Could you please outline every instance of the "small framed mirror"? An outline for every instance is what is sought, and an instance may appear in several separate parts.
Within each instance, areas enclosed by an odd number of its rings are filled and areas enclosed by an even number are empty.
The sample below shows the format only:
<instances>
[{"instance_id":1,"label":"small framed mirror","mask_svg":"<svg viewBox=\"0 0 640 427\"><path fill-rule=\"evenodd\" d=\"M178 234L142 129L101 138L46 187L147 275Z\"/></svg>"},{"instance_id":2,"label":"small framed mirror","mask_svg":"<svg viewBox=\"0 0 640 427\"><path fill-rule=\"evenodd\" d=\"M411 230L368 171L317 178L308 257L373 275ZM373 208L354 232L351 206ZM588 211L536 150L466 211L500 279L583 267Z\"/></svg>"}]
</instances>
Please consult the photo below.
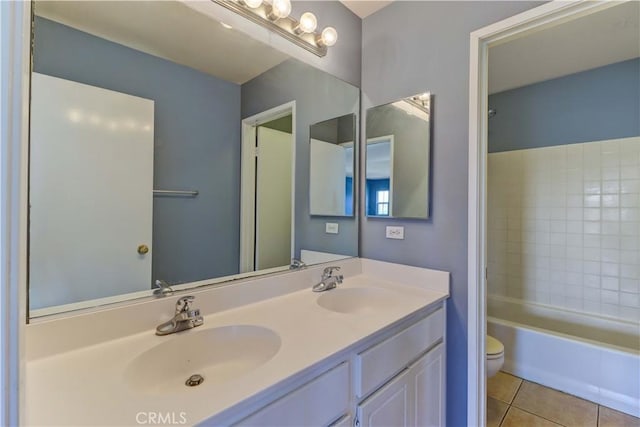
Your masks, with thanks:
<instances>
[{"instance_id":1,"label":"small framed mirror","mask_svg":"<svg viewBox=\"0 0 640 427\"><path fill-rule=\"evenodd\" d=\"M429 196L431 117L431 94L427 92L368 109L366 119L366 149L365 214L369 217L386 217L420 219L428 219L430 211Z\"/></svg>"},{"instance_id":2,"label":"small framed mirror","mask_svg":"<svg viewBox=\"0 0 640 427\"><path fill-rule=\"evenodd\" d=\"M310 125L310 182L309 186L310 204L310 214L320 216L343 216L352 217L354 213L354 193L355 145L356 131L355 127L356 117L353 113Z\"/></svg>"}]
</instances>

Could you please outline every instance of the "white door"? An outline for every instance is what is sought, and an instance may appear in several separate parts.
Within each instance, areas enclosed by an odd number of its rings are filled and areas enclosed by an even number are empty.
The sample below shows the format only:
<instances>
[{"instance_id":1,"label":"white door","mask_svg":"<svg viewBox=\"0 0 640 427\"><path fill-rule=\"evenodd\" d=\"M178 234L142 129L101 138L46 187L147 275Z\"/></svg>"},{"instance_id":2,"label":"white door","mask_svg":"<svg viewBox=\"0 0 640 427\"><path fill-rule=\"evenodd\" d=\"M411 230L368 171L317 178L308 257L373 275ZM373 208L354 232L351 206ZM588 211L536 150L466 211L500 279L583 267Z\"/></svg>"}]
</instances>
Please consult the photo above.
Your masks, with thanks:
<instances>
[{"instance_id":1,"label":"white door","mask_svg":"<svg viewBox=\"0 0 640 427\"><path fill-rule=\"evenodd\" d=\"M327 215L340 216L345 215L346 189L346 152L343 146L315 139L310 139L310 211L311 215Z\"/></svg>"},{"instance_id":2,"label":"white door","mask_svg":"<svg viewBox=\"0 0 640 427\"><path fill-rule=\"evenodd\" d=\"M154 106L153 101L33 72L32 83L30 165L30 224L29 273L30 307L35 309L111 296L151 288L151 252L142 255L138 251L138 245L152 246L153 134Z\"/></svg>"},{"instance_id":3,"label":"white door","mask_svg":"<svg viewBox=\"0 0 640 427\"><path fill-rule=\"evenodd\" d=\"M291 259L292 253L292 167L293 142L291 134L259 126L257 133L256 199L255 269L258 270L288 265Z\"/></svg>"},{"instance_id":4,"label":"white door","mask_svg":"<svg viewBox=\"0 0 640 427\"><path fill-rule=\"evenodd\" d=\"M411 394L409 378L406 370L397 376L357 407L357 416L361 427L387 427L391 426L398 427L409 426L412 424L410 418L410 404Z\"/></svg>"},{"instance_id":5,"label":"white door","mask_svg":"<svg viewBox=\"0 0 640 427\"><path fill-rule=\"evenodd\" d=\"M445 358L444 347L441 343L439 346L432 350L412 365L409 371L409 376L412 382L412 405L414 409L414 421L413 425L421 427L439 427L445 425L445 409L444 404L445 382Z\"/></svg>"}]
</instances>

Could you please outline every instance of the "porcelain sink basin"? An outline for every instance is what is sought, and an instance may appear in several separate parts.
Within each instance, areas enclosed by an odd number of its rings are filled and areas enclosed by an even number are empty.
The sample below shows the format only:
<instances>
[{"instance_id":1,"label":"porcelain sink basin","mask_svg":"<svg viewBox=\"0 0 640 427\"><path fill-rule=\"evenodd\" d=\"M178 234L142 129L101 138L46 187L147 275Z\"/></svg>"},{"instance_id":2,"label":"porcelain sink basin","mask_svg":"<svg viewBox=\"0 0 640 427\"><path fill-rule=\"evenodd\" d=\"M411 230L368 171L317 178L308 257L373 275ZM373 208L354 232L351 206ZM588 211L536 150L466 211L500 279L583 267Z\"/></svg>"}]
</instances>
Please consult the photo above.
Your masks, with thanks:
<instances>
[{"instance_id":1,"label":"porcelain sink basin","mask_svg":"<svg viewBox=\"0 0 640 427\"><path fill-rule=\"evenodd\" d=\"M247 374L269 361L279 350L281 343L279 335L270 329L251 325L234 325L200 330L194 329L163 337L166 341L142 353L131 362L125 371L125 378L129 385L139 391L157 394L177 392L193 391L200 387L227 382ZM196 387L189 387L185 383L193 375L198 375L205 379Z\"/></svg>"},{"instance_id":2,"label":"porcelain sink basin","mask_svg":"<svg viewBox=\"0 0 640 427\"><path fill-rule=\"evenodd\" d=\"M339 288L324 292L317 300L317 304L328 310L340 313L351 314L372 314L388 308L398 303L402 300L402 296L394 291L380 288L368 288Z\"/></svg>"}]
</instances>

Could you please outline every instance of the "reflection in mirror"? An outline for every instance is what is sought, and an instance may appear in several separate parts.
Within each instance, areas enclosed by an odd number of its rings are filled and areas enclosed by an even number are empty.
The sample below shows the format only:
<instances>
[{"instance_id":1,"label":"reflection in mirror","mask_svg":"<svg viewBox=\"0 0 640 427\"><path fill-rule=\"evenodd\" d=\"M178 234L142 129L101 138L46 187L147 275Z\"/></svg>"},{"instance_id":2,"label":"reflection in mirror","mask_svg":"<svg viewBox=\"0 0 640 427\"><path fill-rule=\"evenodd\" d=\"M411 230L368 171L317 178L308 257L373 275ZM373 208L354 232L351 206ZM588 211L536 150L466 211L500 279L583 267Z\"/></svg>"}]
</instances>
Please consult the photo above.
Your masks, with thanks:
<instances>
[{"instance_id":1,"label":"reflection in mirror","mask_svg":"<svg viewBox=\"0 0 640 427\"><path fill-rule=\"evenodd\" d=\"M393 175L392 171L393 135L376 138L372 138L367 141L367 156L366 179L367 200L366 211L367 215L372 216L392 216L391 203L390 197L392 193L393 184L392 179Z\"/></svg>"},{"instance_id":2,"label":"reflection in mirror","mask_svg":"<svg viewBox=\"0 0 640 427\"><path fill-rule=\"evenodd\" d=\"M366 155L365 210L367 216L426 219L429 217L429 199L431 104L431 95L427 92L391 103L368 109L366 119Z\"/></svg>"},{"instance_id":3,"label":"reflection in mirror","mask_svg":"<svg viewBox=\"0 0 640 427\"><path fill-rule=\"evenodd\" d=\"M355 114L350 114L314 124L310 127L310 182L309 191L311 215L332 216L354 216L354 184L353 180L354 168Z\"/></svg>"},{"instance_id":4,"label":"reflection in mirror","mask_svg":"<svg viewBox=\"0 0 640 427\"><path fill-rule=\"evenodd\" d=\"M287 270L292 257L301 258L305 250L357 257L356 218L339 237L326 236L308 213L308 126L326 118L356 113L359 108L359 89L290 57L214 20L183 2L72 2L42 1L35 4L31 114L30 168L29 299L31 317L151 295L155 284L176 290L215 283L258 272ZM253 186L245 186L243 168L253 168ZM250 250L241 245L242 233L256 238ZM244 200L253 200L251 212L244 212ZM261 121L242 121L260 114Z\"/></svg>"}]
</instances>

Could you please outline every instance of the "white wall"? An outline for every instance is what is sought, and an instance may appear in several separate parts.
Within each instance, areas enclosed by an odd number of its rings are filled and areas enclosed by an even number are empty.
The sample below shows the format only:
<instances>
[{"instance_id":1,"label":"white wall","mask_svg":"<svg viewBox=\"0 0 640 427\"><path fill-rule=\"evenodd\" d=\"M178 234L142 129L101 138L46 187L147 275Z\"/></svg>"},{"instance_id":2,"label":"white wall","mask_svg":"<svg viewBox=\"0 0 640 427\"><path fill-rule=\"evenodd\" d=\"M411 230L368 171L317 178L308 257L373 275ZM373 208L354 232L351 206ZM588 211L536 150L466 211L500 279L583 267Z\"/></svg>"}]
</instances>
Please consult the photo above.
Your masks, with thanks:
<instances>
[{"instance_id":1,"label":"white wall","mask_svg":"<svg viewBox=\"0 0 640 427\"><path fill-rule=\"evenodd\" d=\"M488 189L488 289L489 295L499 295L589 313L599 314L636 322L640 321L640 137L629 138L489 154Z\"/></svg>"}]
</instances>

